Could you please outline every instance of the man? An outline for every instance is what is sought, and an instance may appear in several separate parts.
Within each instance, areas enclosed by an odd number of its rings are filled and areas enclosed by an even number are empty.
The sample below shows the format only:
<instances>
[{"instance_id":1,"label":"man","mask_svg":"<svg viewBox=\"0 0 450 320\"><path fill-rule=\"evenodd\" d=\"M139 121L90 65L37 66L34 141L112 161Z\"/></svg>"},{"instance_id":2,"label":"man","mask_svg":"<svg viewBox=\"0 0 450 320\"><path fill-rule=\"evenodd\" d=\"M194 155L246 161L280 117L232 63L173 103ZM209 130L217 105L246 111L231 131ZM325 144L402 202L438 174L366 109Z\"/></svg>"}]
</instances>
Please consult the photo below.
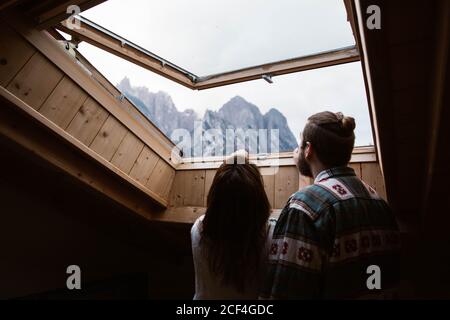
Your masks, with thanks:
<instances>
[{"instance_id":1,"label":"man","mask_svg":"<svg viewBox=\"0 0 450 320\"><path fill-rule=\"evenodd\" d=\"M274 229L269 255L268 272L260 294L261 298L282 299L313 299L360 298L373 293L384 293L396 284L398 278L399 234L395 219L387 203L379 197L376 191L357 177L353 169L347 166L350 160L355 138L354 134L355 122L352 117L344 117L342 113L322 112L310 117L304 129L300 146L294 153L294 158L301 174L314 179L314 184L304 188L290 197L280 216Z\"/></svg>"}]
</instances>

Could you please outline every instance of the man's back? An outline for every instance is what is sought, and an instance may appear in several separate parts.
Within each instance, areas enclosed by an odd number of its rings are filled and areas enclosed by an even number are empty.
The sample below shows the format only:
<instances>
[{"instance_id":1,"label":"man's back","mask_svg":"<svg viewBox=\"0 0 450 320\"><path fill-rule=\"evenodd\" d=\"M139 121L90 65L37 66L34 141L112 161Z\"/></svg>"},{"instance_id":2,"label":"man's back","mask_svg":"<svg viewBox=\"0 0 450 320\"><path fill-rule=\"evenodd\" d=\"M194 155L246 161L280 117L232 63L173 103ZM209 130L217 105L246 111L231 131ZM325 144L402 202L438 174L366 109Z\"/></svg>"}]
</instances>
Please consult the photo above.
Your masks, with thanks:
<instances>
[{"instance_id":1,"label":"man's back","mask_svg":"<svg viewBox=\"0 0 450 320\"><path fill-rule=\"evenodd\" d=\"M394 218L386 202L369 186L356 177L353 169L346 167L339 167L323 171L316 177L314 184L303 189L292 196L283 210L275 228L269 258L269 271L261 294L262 298L355 298L368 293L367 280L371 275L367 273L369 265L379 266L381 273L381 288L386 289L395 284L398 278L398 256L400 244L398 229Z\"/></svg>"}]
</instances>

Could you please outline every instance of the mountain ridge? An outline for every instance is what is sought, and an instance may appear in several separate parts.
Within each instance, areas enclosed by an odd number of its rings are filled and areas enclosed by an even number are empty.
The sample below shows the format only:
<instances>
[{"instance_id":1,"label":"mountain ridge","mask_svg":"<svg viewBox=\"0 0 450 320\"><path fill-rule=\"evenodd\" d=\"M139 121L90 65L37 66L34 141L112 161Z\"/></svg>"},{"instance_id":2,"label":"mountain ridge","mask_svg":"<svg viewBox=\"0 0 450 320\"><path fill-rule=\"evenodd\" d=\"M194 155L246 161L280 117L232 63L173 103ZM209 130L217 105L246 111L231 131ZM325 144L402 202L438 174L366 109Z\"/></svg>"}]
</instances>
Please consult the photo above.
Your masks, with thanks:
<instances>
[{"instance_id":1,"label":"mountain ridge","mask_svg":"<svg viewBox=\"0 0 450 320\"><path fill-rule=\"evenodd\" d=\"M264 114L261 113L259 107L238 95L234 96L216 111L207 109L202 118L192 109L178 110L169 94L163 91L151 92L146 86L132 86L129 78L125 77L116 87L135 104L142 113L147 117L165 134L170 138L174 130L182 128L193 134L196 121L201 121L203 130L214 129L220 129L221 133L220 138L224 144L226 138L225 133L225 129L243 129L244 131L250 129L267 129L269 133L271 129L279 129L279 150L273 150L271 146L266 150L261 150L258 148L257 152L276 152L291 151L297 146L297 142L288 125L286 117L276 108L272 108ZM216 146L213 141L201 146L203 156L217 155L214 152ZM248 146L253 142L257 144L259 140L252 138L248 138ZM236 144L244 142L237 138Z\"/></svg>"}]
</instances>

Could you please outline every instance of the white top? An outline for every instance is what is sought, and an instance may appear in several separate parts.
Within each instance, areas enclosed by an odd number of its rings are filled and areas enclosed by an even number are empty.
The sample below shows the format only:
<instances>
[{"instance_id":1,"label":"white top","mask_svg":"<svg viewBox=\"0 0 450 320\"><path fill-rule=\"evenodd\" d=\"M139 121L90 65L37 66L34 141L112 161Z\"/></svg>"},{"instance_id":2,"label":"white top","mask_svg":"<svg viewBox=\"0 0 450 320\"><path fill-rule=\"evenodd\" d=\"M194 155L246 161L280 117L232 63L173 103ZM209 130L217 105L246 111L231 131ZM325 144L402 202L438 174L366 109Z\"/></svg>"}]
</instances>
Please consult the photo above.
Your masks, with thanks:
<instances>
[{"instance_id":1,"label":"white top","mask_svg":"<svg viewBox=\"0 0 450 320\"><path fill-rule=\"evenodd\" d=\"M220 300L233 299L238 300L257 299L258 297L260 283L256 280L254 284L248 286L245 293L240 292L235 288L229 285L224 285L219 277L210 271L209 265L200 244L202 223L204 216L203 215L197 219L191 230L192 249L195 272L195 291L194 300L205 300L209 299ZM270 219L268 223L268 238L266 243L268 244L272 238L273 228L275 224L275 220ZM267 259L268 247L266 244L266 249L262 263L266 263Z\"/></svg>"}]
</instances>

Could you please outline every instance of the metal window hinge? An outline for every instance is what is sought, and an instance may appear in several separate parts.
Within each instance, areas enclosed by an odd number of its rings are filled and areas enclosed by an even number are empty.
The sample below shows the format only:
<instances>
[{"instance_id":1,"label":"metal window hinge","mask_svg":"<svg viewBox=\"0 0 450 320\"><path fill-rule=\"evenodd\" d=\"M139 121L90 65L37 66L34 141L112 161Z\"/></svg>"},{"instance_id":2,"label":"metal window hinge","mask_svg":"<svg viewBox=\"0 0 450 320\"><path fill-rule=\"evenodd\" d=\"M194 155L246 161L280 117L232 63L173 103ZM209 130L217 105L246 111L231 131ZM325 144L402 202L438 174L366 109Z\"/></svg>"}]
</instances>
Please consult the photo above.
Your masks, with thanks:
<instances>
[{"instance_id":1,"label":"metal window hinge","mask_svg":"<svg viewBox=\"0 0 450 320\"><path fill-rule=\"evenodd\" d=\"M262 75L262 79L263 79L269 83L271 84L273 83L272 76L267 74L263 74L265 75Z\"/></svg>"}]
</instances>

